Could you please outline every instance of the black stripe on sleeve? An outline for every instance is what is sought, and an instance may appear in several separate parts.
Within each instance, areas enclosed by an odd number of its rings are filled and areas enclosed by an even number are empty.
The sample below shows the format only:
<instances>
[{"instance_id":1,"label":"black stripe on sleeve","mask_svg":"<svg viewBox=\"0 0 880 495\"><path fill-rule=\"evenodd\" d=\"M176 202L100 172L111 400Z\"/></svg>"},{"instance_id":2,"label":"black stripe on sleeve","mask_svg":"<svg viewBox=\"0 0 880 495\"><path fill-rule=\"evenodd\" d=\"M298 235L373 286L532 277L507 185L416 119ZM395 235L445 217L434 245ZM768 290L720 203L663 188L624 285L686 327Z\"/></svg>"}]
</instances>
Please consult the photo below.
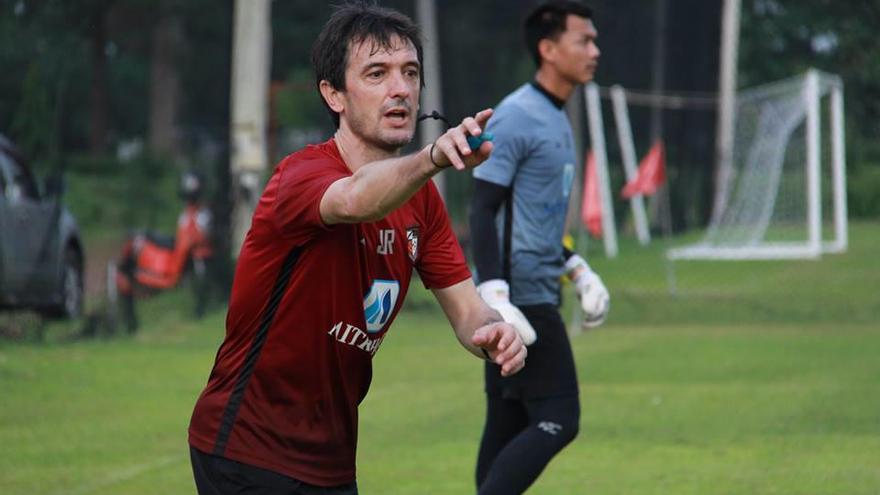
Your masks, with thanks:
<instances>
[{"instance_id":1,"label":"black stripe on sleeve","mask_svg":"<svg viewBox=\"0 0 880 495\"><path fill-rule=\"evenodd\" d=\"M253 372L255 365L266 339L281 300L284 294L301 251L301 247L296 247L288 255L283 264L270 296L269 300L260 317L260 325L246 357L240 373L236 381L222 417L215 446L213 451L213 455L223 455L249 380Z\"/></svg>"}]
</instances>

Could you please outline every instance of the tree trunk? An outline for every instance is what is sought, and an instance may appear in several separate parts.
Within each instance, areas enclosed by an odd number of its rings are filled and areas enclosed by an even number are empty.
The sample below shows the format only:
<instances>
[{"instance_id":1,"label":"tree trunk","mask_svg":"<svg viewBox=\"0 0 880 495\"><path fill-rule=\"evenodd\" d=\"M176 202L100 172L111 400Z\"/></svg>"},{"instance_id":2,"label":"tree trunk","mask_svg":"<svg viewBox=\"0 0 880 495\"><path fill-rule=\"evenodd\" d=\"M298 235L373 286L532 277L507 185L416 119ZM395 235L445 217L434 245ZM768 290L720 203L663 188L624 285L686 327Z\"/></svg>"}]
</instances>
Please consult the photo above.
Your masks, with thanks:
<instances>
[{"instance_id":1,"label":"tree trunk","mask_svg":"<svg viewBox=\"0 0 880 495\"><path fill-rule=\"evenodd\" d=\"M108 110L109 105L107 61L105 52L106 40L106 9L98 7L92 13L91 39L92 43L91 50L91 58L92 74L90 96L89 148L91 152L97 154L105 152L107 147Z\"/></svg>"},{"instance_id":2,"label":"tree trunk","mask_svg":"<svg viewBox=\"0 0 880 495\"><path fill-rule=\"evenodd\" d=\"M153 33L151 63L149 143L151 152L176 156L179 151L178 140L177 113L180 97L180 88L176 54L182 51L184 42L182 26L178 15L167 15L160 19L154 29Z\"/></svg>"}]
</instances>

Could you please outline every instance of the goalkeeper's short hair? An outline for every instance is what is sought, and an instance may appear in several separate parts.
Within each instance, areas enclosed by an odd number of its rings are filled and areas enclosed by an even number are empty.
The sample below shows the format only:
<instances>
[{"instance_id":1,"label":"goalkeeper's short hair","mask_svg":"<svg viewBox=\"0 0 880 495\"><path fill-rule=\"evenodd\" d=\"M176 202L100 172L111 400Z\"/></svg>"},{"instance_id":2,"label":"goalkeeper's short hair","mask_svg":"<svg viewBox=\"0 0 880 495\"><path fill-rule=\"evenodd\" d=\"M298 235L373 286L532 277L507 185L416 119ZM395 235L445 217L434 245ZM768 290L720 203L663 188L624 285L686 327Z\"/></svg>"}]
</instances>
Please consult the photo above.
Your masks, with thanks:
<instances>
[{"instance_id":1,"label":"goalkeeper's short hair","mask_svg":"<svg viewBox=\"0 0 880 495\"><path fill-rule=\"evenodd\" d=\"M540 5L527 16L524 23L524 36L526 46L536 65L540 68L541 60L538 45L542 39L556 40L566 28L566 20L568 15L572 15L592 19L592 9L579 1L571 0L551 0Z\"/></svg>"}]
</instances>

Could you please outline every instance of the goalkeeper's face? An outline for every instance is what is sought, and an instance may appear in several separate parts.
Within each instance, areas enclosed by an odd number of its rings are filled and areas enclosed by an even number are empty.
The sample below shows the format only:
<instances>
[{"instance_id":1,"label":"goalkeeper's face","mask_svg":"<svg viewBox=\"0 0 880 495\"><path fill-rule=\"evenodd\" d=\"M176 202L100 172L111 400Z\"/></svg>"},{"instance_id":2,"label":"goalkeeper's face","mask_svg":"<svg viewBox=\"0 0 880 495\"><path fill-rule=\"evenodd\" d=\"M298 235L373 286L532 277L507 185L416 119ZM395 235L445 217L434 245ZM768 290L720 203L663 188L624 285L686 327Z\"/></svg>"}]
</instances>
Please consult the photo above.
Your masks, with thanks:
<instances>
[{"instance_id":1,"label":"goalkeeper's face","mask_svg":"<svg viewBox=\"0 0 880 495\"><path fill-rule=\"evenodd\" d=\"M566 19L566 28L554 42L556 54L553 58L551 66L555 68L560 77L573 84L583 84L592 80L601 54L596 42L598 34L591 20L586 18L574 15L568 15Z\"/></svg>"}]
</instances>

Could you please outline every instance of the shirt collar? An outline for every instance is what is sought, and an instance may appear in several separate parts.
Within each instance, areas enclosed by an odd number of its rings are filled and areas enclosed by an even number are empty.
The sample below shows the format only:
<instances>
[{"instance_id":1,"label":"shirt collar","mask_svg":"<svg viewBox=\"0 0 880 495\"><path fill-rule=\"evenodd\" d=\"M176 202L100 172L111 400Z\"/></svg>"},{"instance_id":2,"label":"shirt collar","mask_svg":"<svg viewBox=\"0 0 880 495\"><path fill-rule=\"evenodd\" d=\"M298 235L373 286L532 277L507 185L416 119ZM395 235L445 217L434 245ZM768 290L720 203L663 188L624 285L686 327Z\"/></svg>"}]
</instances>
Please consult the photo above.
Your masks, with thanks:
<instances>
[{"instance_id":1,"label":"shirt collar","mask_svg":"<svg viewBox=\"0 0 880 495\"><path fill-rule=\"evenodd\" d=\"M538 82L533 80L530 84L537 90L547 98L557 109L561 109L565 106L565 101L557 97L551 93Z\"/></svg>"}]
</instances>

